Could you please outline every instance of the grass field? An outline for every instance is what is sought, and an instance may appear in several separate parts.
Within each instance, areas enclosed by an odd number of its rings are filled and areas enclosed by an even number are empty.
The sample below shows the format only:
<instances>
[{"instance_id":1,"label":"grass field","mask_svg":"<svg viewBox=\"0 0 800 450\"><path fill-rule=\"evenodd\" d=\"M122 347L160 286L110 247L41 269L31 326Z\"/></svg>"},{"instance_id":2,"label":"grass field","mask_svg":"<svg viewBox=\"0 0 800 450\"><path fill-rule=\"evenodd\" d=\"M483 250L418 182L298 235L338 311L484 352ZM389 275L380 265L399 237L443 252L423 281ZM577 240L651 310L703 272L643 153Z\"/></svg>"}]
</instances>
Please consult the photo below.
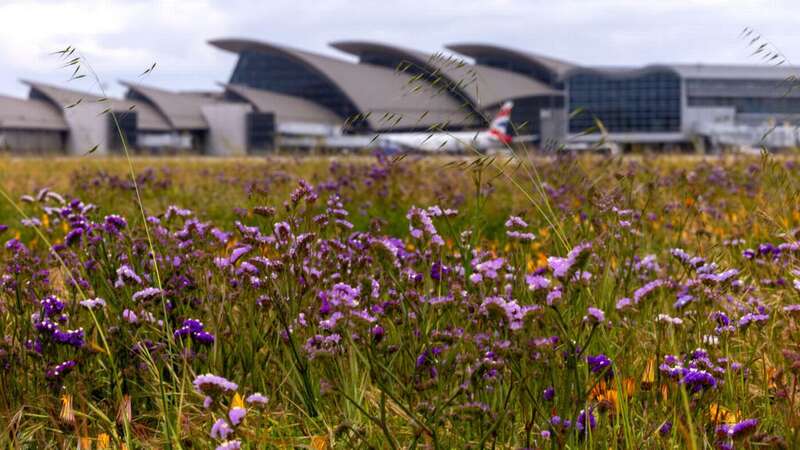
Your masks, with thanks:
<instances>
[{"instance_id":1,"label":"grass field","mask_svg":"<svg viewBox=\"0 0 800 450\"><path fill-rule=\"evenodd\" d=\"M412 158L135 159L140 204L125 159L0 159L0 186L7 197L0 205L0 422L4 446L27 448L590 448L800 448L800 241L800 163L792 159L667 157L608 159L590 157L536 160Z\"/></svg>"}]
</instances>

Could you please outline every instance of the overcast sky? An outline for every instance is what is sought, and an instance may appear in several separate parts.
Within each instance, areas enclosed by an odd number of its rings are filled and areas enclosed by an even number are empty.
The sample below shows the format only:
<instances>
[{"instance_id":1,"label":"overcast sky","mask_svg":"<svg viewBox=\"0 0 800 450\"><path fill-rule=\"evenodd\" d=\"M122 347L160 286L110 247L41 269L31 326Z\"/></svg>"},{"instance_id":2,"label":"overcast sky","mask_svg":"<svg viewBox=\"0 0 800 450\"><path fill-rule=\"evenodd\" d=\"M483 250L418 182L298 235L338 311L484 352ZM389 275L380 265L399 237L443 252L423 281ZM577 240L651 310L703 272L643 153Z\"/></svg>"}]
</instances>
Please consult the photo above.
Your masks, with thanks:
<instances>
[{"instance_id":1,"label":"overcast sky","mask_svg":"<svg viewBox=\"0 0 800 450\"><path fill-rule=\"evenodd\" d=\"M520 48L585 64L621 65L660 62L693 62L758 63L739 34L746 25L757 30L784 53L791 63L800 64L800 1L690 0L401 0L159 0L81 1L53 0L0 0L0 94L26 96L28 90L17 80L25 78L62 84L70 75L49 52L73 45L84 53L113 95L124 92L115 81L125 79L173 89L208 89L229 78L236 56L207 45L207 40L222 37L242 37L265 40L337 56L325 43L342 39L370 39L431 51L440 50L443 44L466 41L491 43ZM156 61L157 67L151 75L138 79L138 75ZM71 85L77 88L91 88L83 79Z\"/></svg>"}]
</instances>

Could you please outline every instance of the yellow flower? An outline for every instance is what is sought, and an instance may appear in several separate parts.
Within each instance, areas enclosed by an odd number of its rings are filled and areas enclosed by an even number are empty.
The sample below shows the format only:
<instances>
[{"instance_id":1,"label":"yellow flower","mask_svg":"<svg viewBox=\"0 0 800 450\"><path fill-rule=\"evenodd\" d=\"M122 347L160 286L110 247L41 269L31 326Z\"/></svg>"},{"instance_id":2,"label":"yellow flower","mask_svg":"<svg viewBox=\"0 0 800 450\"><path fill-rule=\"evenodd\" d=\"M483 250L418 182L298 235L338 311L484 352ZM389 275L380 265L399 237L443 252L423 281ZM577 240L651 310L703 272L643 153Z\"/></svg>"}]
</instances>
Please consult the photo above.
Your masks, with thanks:
<instances>
[{"instance_id":1,"label":"yellow flower","mask_svg":"<svg viewBox=\"0 0 800 450\"><path fill-rule=\"evenodd\" d=\"M240 394L236 392L232 400L231 407L232 408L245 408L245 405L243 400Z\"/></svg>"},{"instance_id":2,"label":"yellow flower","mask_svg":"<svg viewBox=\"0 0 800 450\"><path fill-rule=\"evenodd\" d=\"M662 400L665 401L668 399L669 395L669 388L667 384L662 384L660 390L661 390Z\"/></svg>"},{"instance_id":3,"label":"yellow flower","mask_svg":"<svg viewBox=\"0 0 800 450\"><path fill-rule=\"evenodd\" d=\"M61 420L65 422L70 424L74 424L75 420L75 413L73 409L73 398L71 394L63 394L61 397L62 408L59 416Z\"/></svg>"},{"instance_id":4,"label":"yellow flower","mask_svg":"<svg viewBox=\"0 0 800 450\"><path fill-rule=\"evenodd\" d=\"M726 408L715 403L712 403L709 407L709 411L711 419L715 424L723 424L721 423L729 424L738 423L741 419L741 413L738 411L734 412Z\"/></svg>"},{"instance_id":5,"label":"yellow flower","mask_svg":"<svg viewBox=\"0 0 800 450\"><path fill-rule=\"evenodd\" d=\"M104 433L100 433L97 437L97 449L108 449L110 445L110 438L108 434Z\"/></svg>"},{"instance_id":6,"label":"yellow flower","mask_svg":"<svg viewBox=\"0 0 800 450\"><path fill-rule=\"evenodd\" d=\"M648 359L648 360L641 379L641 388L644 390L649 390L652 386L654 382L655 378L655 369L656 365L655 357L651 356Z\"/></svg>"},{"instance_id":7,"label":"yellow flower","mask_svg":"<svg viewBox=\"0 0 800 450\"><path fill-rule=\"evenodd\" d=\"M616 389L609 389L605 381L606 380L601 380L590 390L590 400L594 400L598 402L601 407L607 407L615 410L618 406L618 393Z\"/></svg>"},{"instance_id":8,"label":"yellow flower","mask_svg":"<svg viewBox=\"0 0 800 450\"><path fill-rule=\"evenodd\" d=\"M537 267L545 267L548 265L547 256L542 252L538 253Z\"/></svg>"},{"instance_id":9,"label":"yellow flower","mask_svg":"<svg viewBox=\"0 0 800 450\"><path fill-rule=\"evenodd\" d=\"M312 436L310 445L312 449L317 450L325 450L329 449L329 444L327 436Z\"/></svg>"},{"instance_id":10,"label":"yellow flower","mask_svg":"<svg viewBox=\"0 0 800 450\"><path fill-rule=\"evenodd\" d=\"M623 381L623 387L627 397L632 397L635 391L635 380L632 378L625 378Z\"/></svg>"}]
</instances>

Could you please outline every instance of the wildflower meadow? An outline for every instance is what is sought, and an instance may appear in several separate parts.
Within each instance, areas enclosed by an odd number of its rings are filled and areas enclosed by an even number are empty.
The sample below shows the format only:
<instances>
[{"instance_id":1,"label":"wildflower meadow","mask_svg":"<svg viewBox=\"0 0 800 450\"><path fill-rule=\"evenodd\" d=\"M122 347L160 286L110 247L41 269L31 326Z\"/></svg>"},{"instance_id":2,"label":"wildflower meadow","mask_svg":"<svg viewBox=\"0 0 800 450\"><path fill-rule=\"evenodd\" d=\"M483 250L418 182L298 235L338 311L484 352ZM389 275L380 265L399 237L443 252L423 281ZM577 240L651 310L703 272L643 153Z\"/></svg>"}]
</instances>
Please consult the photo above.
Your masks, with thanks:
<instances>
[{"instance_id":1,"label":"wildflower meadow","mask_svg":"<svg viewBox=\"0 0 800 450\"><path fill-rule=\"evenodd\" d=\"M132 164L113 158L0 159L0 440L6 448L145 448L474 449L641 448L665 449L800 448L800 162L788 157L519 157L406 158L379 156L204 160L134 159Z\"/></svg>"}]
</instances>

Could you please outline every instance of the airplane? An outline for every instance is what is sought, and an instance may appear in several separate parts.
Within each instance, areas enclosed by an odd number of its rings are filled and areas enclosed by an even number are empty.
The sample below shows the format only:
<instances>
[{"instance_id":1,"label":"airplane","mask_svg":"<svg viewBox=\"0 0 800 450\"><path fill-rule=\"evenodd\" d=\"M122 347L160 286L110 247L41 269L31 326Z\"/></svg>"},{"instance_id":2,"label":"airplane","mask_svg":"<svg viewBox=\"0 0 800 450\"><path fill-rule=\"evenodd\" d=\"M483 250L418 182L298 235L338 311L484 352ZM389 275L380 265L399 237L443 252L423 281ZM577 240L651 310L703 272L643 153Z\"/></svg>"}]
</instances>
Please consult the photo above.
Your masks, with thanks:
<instances>
[{"instance_id":1,"label":"airplane","mask_svg":"<svg viewBox=\"0 0 800 450\"><path fill-rule=\"evenodd\" d=\"M512 141L517 142L521 137L512 136L508 132L513 102L507 101L503 105L486 130L477 131L386 133L378 135L375 140L379 148L389 153L407 151L454 153L469 151L476 151L481 152L489 150L502 149L510 145ZM529 141L533 137L525 136Z\"/></svg>"}]
</instances>

